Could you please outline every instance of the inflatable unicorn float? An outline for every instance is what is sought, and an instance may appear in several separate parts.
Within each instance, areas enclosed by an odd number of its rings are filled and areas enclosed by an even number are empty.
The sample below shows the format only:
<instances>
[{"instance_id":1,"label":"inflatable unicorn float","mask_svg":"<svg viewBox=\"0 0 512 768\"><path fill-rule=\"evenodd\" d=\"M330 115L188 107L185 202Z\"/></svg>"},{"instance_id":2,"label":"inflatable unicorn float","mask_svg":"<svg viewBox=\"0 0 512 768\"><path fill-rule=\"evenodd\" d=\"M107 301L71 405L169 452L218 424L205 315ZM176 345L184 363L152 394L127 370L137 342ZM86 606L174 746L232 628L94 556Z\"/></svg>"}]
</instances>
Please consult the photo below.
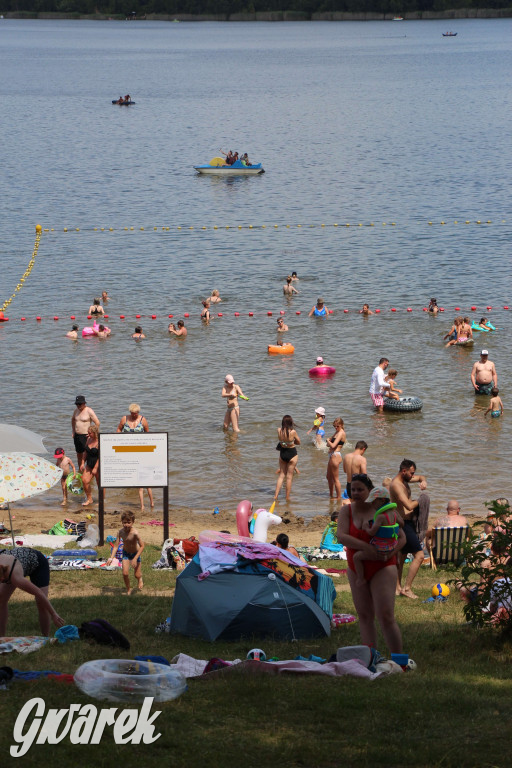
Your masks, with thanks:
<instances>
[{"instance_id":1,"label":"inflatable unicorn float","mask_svg":"<svg viewBox=\"0 0 512 768\"><path fill-rule=\"evenodd\" d=\"M262 508L258 509L254 512L252 503L248 500L243 500L238 504L236 512L237 529L239 536L250 537L251 533L254 541L265 543L267 542L268 530L270 526L282 523L282 519L280 516L273 514L274 503L268 511Z\"/></svg>"}]
</instances>

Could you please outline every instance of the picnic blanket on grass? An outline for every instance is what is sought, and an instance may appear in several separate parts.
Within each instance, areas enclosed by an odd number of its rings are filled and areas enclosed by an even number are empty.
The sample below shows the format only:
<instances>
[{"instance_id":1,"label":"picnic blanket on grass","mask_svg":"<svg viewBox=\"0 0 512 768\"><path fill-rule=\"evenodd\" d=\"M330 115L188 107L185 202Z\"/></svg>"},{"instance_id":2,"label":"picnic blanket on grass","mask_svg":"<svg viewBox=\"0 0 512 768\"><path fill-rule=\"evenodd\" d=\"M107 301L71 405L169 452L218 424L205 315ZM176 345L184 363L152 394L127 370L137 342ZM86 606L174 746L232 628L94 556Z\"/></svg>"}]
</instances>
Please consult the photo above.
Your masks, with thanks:
<instances>
[{"instance_id":1,"label":"picnic blanket on grass","mask_svg":"<svg viewBox=\"0 0 512 768\"><path fill-rule=\"evenodd\" d=\"M7 636L5 637L0 637L0 654L9 653L15 651L22 654L26 654L31 653L40 649L46 644L56 642L55 639L41 636Z\"/></svg>"}]
</instances>

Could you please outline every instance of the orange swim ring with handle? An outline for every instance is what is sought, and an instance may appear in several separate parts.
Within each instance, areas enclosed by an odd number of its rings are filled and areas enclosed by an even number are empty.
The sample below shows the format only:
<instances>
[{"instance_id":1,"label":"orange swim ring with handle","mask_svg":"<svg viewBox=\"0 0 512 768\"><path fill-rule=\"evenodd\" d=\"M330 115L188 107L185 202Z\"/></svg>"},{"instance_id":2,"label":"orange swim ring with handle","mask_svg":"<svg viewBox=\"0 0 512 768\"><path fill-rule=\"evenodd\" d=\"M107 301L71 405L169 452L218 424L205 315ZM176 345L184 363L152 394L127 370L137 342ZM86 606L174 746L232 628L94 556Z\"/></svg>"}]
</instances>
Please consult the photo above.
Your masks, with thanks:
<instances>
[{"instance_id":1,"label":"orange swim ring with handle","mask_svg":"<svg viewBox=\"0 0 512 768\"><path fill-rule=\"evenodd\" d=\"M268 345L268 354L293 354L295 349L291 343L286 342L281 345Z\"/></svg>"}]
</instances>

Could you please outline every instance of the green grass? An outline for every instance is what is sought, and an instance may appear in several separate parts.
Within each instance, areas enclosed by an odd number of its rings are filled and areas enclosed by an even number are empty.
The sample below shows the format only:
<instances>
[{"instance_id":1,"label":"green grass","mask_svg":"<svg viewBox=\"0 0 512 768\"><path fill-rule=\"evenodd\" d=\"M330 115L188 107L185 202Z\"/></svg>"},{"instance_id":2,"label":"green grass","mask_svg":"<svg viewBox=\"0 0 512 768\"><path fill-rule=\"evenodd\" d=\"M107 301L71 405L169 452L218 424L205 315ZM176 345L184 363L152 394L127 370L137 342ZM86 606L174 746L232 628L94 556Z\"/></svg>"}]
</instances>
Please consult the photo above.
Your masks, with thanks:
<instances>
[{"instance_id":1,"label":"green grass","mask_svg":"<svg viewBox=\"0 0 512 768\"><path fill-rule=\"evenodd\" d=\"M433 583L451 578L446 574L422 567L414 585L421 600L397 599L396 614L404 636L404 648L418 664L418 671L370 682L361 679L286 676L264 677L239 674L216 679L189 681L189 690L177 700L154 707L163 711L156 723L163 736L151 746L115 745L111 729L106 730L100 745L72 746L67 739L58 746L36 745L20 761L8 756L15 719L21 707L29 699L40 695L49 707L64 708L73 703L101 703L84 696L72 685L46 680L12 683L8 691L0 691L0 723L1 765L41 766L51 761L64 768L120 765L124 768L164 765L173 768L206 768L213 766L334 768L338 766L382 768L409 766L490 768L509 765L509 724L512 716L511 647L500 645L493 636L465 624L460 600L453 594L446 603L423 604ZM173 635L156 635L153 628L169 614L175 575L151 570L150 564L160 556L156 547L146 547L143 568L145 592L124 595L120 573L52 573L50 597L65 621L79 625L85 620L102 616L128 636L133 648L127 653L80 641L49 647L27 656L4 655L0 662L21 669L53 669L72 674L83 661L96 658L127 658L144 653L172 657L180 651L199 658L243 658L254 645L282 659L311 653L328 658L338 647L359 643L358 625L346 625L332 631L331 638L293 643L248 638L243 642L214 644ZM8 631L12 634L38 634L37 615L33 600L16 602L12 598ZM345 576L335 580L338 590L335 612L354 611Z\"/></svg>"}]
</instances>

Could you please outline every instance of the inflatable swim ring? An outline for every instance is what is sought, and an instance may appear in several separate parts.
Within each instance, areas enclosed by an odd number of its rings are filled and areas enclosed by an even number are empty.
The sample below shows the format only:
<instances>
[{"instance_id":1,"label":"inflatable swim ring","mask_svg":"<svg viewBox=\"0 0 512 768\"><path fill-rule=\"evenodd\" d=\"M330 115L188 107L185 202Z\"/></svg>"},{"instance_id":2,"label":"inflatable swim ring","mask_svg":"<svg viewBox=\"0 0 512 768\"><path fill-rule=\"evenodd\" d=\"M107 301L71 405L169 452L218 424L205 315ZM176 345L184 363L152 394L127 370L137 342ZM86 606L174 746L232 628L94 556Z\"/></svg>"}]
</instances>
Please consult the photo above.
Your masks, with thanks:
<instances>
[{"instance_id":1,"label":"inflatable swim ring","mask_svg":"<svg viewBox=\"0 0 512 768\"><path fill-rule=\"evenodd\" d=\"M182 673L171 666L150 662L122 659L97 659L83 664L75 671L74 680L80 690L91 697L114 702L123 702L142 701L146 697L153 697L157 703L174 699L181 695L187 688L186 680Z\"/></svg>"},{"instance_id":2,"label":"inflatable swim ring","mask_svg":"<svg viewBox=\"0 0 512 768\"><path fill-rule=\"evenodd\" d=\"M333 366L321 365L320 366L316 366L309 370L309 376L326 376L334 374L336 370Z\"/></svg>"},{"instance_id":3,"label":"inflatable swim ring","mask_svg":"<svg viewBox=\"0 0 512 768\"><path fill-rule=\"evenodd\" d=\"M422 401L416 397L400 397L399 400L384 398L384 409L397 412L409 412L422 410Z\"/></svg>"},{"instance_id":4,"label":"inflatable swim ring","mask_svg":"<svg viewBox=\"0 0 512 768\"><path fill-rule=\"evenodd\" d=\"M474 343L474 339L472 338L468 338L467 340L463 341L457 341L455 345L458 346L470 346Z\"/></svg>"},{"instance_id":5,"label":"inflatable swim ring","mask_svg":"<svg viewBox=\"0 0 512 768\"><path fill-rule=\"evenodd\" d=\"M295 349L293 345L287 342L286 342L281 345L268 345L268 354L293 354Z\"/></svg>"},{"instance_id":6,"label":"inflatable swim ring","mask_svg":"<svg viewBox=\"0 0 512 768\"><path fill-rule=\"evenodd\" d=\"M82 337L95 336L96 336L99 331L99 326L95 322L92 327L84 327L82 331ZM105 326L105 330L106 332L110 332L109 328Z\"/></svg>"},{"instance_id":7,"label":"inflatable swim ring","mask_svg":"<svg viewBox=\"0 0 512 768\"><path fill-rule=\"evenodd\" d=\"M492 331L496 330L495 326L489 322L486 324L490 327L488 328L484 328L479 325L473 321L471 326L472 330L474 330L484 332L489 332L491 329Z\"/></svg>"},{"instance_id":8,"label":"inflatable swim ring","mask_svg":"<svg viewBox=\"0 0 512 768\"><path fill-rule=\"evenodd\" d=\"M82 475L78 473L74 474L69 474L66 480L66 485L68 490L74 495L82 495L83 491Z\"/></svg>"}]
</instances>

